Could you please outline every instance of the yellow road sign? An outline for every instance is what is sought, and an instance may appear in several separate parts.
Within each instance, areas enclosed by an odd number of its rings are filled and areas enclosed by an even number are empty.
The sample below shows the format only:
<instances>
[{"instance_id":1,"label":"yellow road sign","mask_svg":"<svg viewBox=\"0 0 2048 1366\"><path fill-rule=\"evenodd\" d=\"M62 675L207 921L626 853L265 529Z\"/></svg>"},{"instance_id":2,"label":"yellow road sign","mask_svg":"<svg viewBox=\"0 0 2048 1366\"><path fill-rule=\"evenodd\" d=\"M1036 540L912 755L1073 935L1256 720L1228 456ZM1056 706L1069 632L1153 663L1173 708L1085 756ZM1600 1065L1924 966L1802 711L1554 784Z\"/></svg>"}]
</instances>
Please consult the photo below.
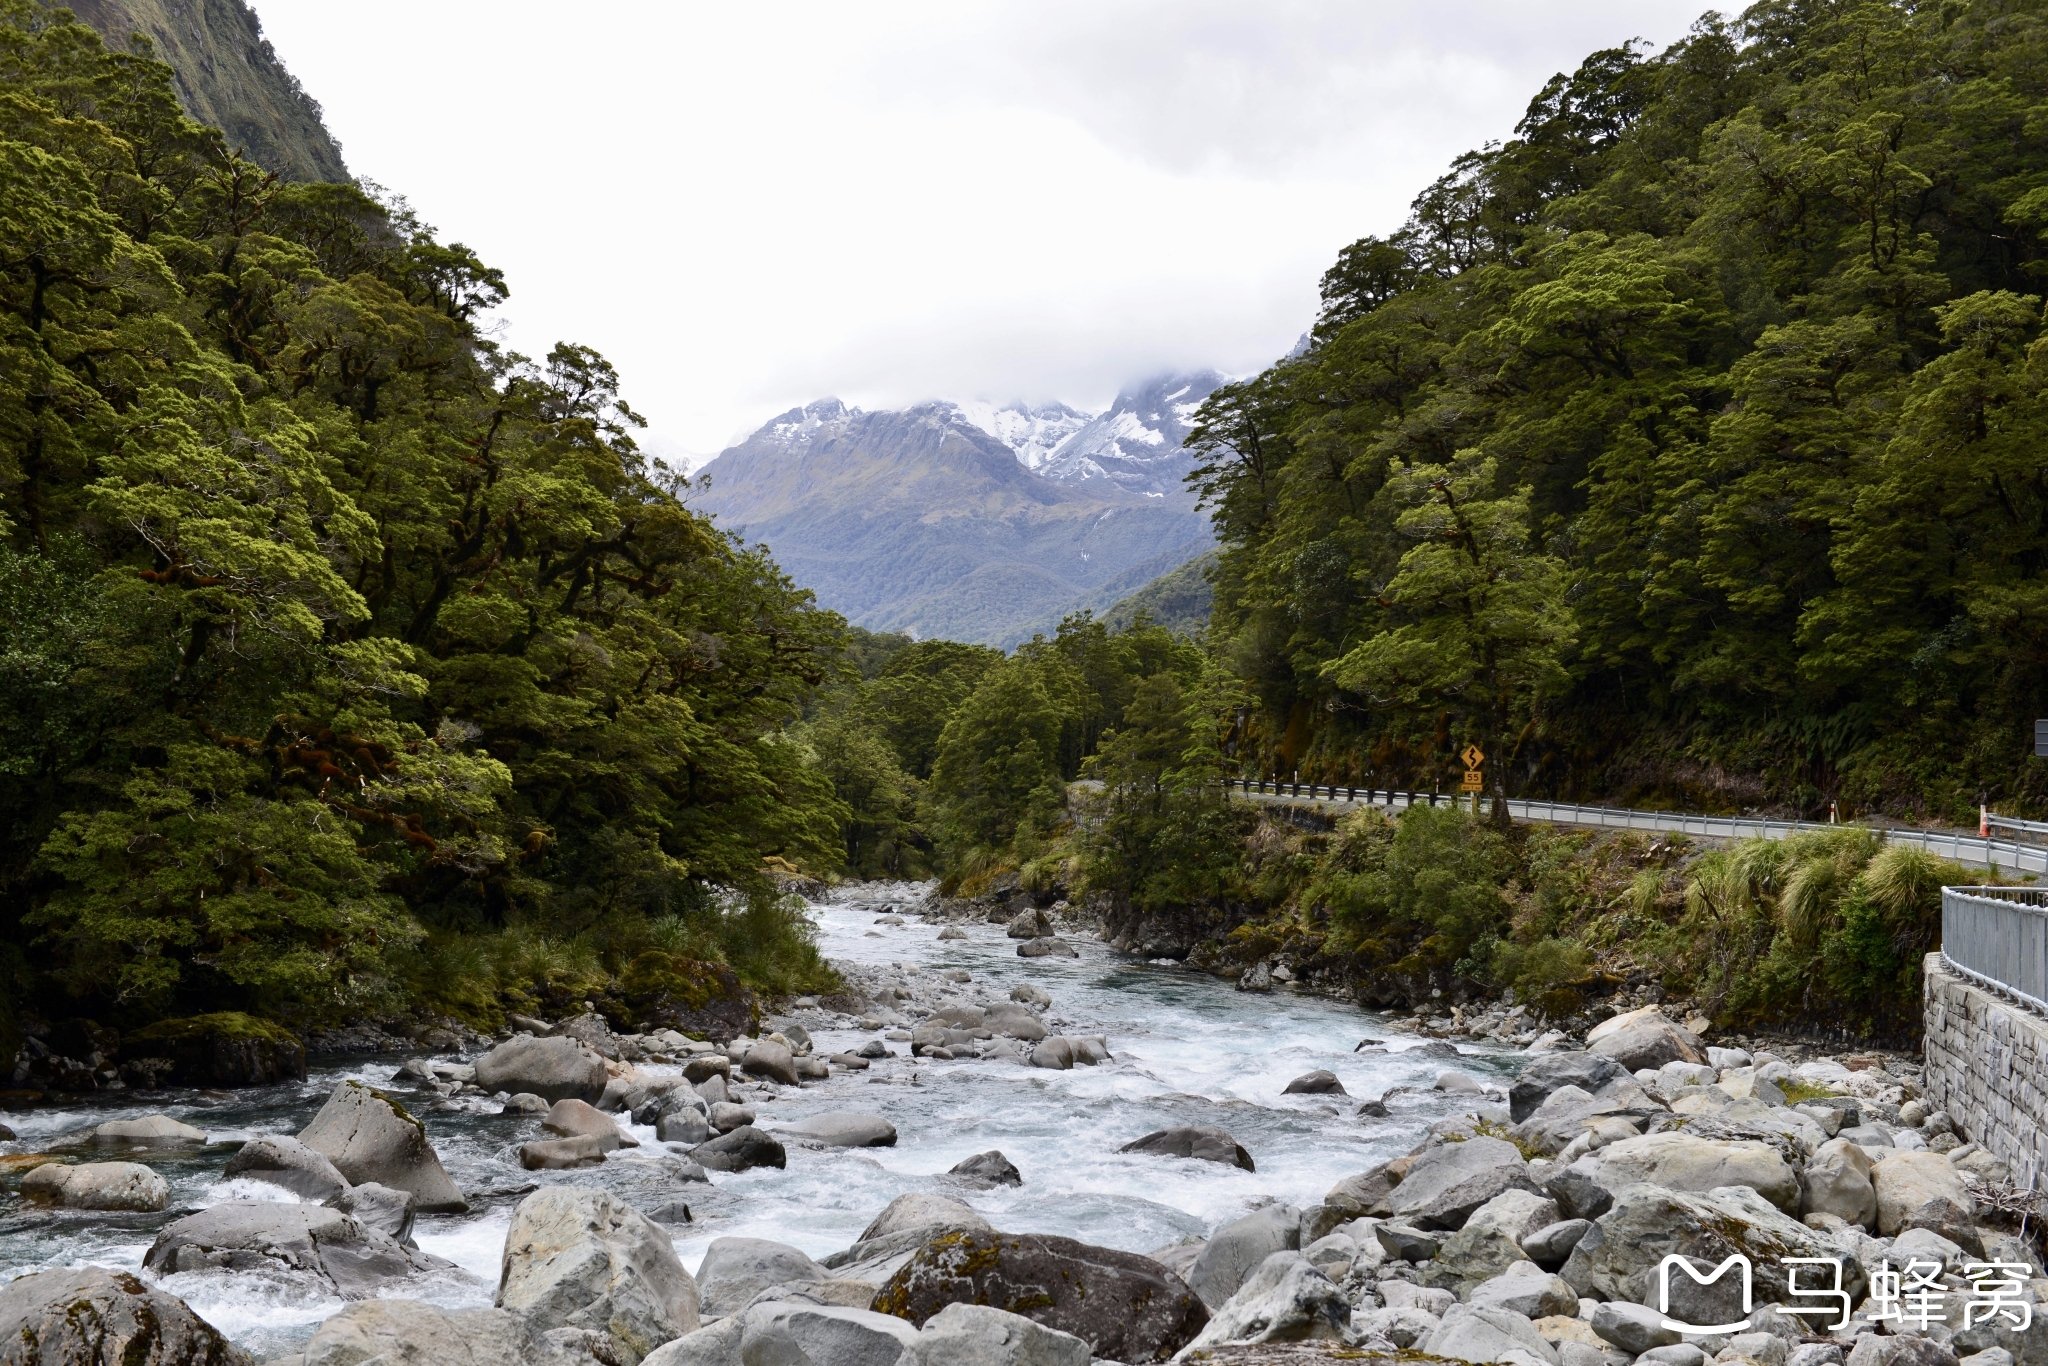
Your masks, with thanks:
<instances>
[{"instance_id":1,"label":"yellow road sign","mask_svg":"<svg viewBox=\"0 0 2048 1366\"><path fill-rule=\"evenodd\" d=\"M1468 769L1463 775L1460 792L1479 792L1483 790L1481 771L1475 769Z\"/></svg>"},{"instance_id":2,"label":"yellow road sign","mask_svg":"<svg viewBox=\"0 0 2048 1366\"><path fill-rule=\"evenodd\" d=\"M1476 769L1480 767L1486 757L1483 751L1475 744L1470 744L1463 750L1461 755L1468 769Z\"/></svg>"}]
</instances>

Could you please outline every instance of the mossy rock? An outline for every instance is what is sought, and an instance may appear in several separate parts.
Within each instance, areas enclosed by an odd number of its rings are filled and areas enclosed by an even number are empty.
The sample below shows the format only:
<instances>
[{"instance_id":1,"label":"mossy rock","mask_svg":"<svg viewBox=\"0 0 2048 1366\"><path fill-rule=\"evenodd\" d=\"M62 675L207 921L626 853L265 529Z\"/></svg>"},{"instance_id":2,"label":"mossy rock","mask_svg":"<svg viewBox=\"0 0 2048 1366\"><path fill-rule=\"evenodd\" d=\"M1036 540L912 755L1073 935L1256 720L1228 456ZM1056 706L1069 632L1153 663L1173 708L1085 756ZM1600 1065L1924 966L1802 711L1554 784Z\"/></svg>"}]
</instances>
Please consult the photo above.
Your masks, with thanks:
<instances>
[{"instance_id":1,"label":"mossy rock","mask_svg":"<svg viewBox=\"0 0 2048 1366\"><path fill-rule=\"evenodd\" d=\"M637 956L619 975L620 986L634 1019L645 1028L670 1028L698 1037L729 1039L746 1032L758 1012L752 995L740 982L736 973L728 965L652 950Z\"/></svg>"},{"instance_id":2,"label":"mossy rock","mask_svg":"<svg viewBox=\"0 0 2048 1366\"><path fill-rule=\"evenodd\" d=\"M221 1012L160 1021L128 1033L123 1052L130 1057L164 1057L172 1063L171 1080L178 1085L232 1088L273 1084L306 1078L306 1052L301 1040L278 1024L241 1012Z\"/></svg>"}]
</instances>

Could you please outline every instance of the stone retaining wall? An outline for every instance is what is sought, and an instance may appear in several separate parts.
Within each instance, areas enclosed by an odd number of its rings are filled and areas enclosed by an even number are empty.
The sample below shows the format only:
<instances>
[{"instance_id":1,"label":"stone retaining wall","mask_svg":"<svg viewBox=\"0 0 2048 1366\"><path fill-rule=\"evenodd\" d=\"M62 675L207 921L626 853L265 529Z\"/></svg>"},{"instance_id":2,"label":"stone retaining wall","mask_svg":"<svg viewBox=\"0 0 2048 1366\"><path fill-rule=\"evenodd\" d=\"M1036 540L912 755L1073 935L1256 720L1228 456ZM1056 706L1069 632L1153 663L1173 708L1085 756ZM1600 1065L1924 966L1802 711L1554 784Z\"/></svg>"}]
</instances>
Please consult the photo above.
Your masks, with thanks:
<instances>
[{"instance_id":1,"label":"stone retaining wall","mask_svg":"<svg viewBox=\"0 0 2048 1366\"><path fill-rule=\"evenodd\" d=\"M1965 1138L1976 1141L2009 1165L2017 1182L2027 1183L2030 1164L2036 1164L2044 1181L2048 1181L2048 1018L2001 998L1952 971L1938 952L1927 955L1924 965L1925 1068L1921 1086L1930 1108L1946 1109Z\"/></svg>"}]
</instances>

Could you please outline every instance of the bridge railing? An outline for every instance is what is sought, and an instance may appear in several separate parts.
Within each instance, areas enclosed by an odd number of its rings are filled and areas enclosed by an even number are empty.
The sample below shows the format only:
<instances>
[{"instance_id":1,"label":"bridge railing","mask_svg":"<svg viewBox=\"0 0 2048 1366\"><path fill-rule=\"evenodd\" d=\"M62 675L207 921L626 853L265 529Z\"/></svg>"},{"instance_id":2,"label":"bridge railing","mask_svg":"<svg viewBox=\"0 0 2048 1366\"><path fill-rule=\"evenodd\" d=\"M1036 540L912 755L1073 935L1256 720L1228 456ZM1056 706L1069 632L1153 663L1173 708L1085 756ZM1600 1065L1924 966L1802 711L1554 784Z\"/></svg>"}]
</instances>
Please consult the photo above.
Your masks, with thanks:
<instances>
[{"instance_id":1,"label":"bridge railing","mask_svg":"<svg viewBox=\"0 0 2048 1366\"><path fill-rule=\"evenodd\" d=\"M1796 832L1843 828L1815 822L1716 816L1604 807L1526 799L1508 799L1509 814L1516 819L1586 827L1678 833L1701 838L1737 839L1755 837L1782 839ZM2021 873L2048 873L2048 846L1953 832L1870 826L1890 844L1919 848L1963 864ZM1416 805L1452 805L1471 802L1470 794L1422 793L1338 785L1281 782L1251 779L1225 779L1225 788L1250 798L1311 800L1345 806L1372 804L1396 810ZM1481 798L1481 811L1491 812L1492 798Z\"/></svg>"},{"instance_id":2,"label":"bridge railing","mask_svg":"<svg viewBox=\"0 0 2048 1366\"><path fill-rule=\"evenodd\" d=\"M1943 887L1942 900L1943 919L1941 953L1949 965L1959 973L2048 1015L2048 889L2001 887Z\"/></svg>"}]
</instances>

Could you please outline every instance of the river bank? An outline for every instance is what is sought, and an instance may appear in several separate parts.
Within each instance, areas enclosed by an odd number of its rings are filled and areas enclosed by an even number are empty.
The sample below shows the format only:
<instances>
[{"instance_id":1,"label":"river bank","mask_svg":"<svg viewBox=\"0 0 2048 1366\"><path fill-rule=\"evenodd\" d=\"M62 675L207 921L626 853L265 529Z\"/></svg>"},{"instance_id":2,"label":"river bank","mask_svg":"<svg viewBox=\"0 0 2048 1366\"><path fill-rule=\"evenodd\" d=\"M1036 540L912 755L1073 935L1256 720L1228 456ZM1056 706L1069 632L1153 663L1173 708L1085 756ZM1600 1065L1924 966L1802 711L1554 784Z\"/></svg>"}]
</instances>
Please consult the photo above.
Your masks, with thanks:
<instances>
[{"instance_id":1,"label":"river bank","mask_svg":"<svg viewBox=\"0 0 2048 1366\"><path fill-rule=\"evenodd\" d=\"M291 1200L279 1187L221 1176L227 1157L256 1137L297 1134L345 1080L383 1088L419 1113L442 1164L472 1205L468 1214L417 1216L418 1247L450 1264L393 1290L452 1309L489 1305L514 1207L540 1185L597 1185L648 1211L686 1204L692 1221L669 1226L677 1254L693 1270L716 1237L766 1237L819 1257L850 1245L880 1210L905 1193L963 1198L1002 1229L1046 1233L1139 1253L1202 1236L1265 1201L1313 1205L1335 1180L1405 1152L1437 1121L1470 1107L1471 1099L1433 1089L1447 1063L1423 1036L1388 1029L1383 1016L1312 996L1251 996L1211 976L1140 960L1076 935L1073 957L1020 958L1004 927L922 920L928 884L854 884L812 907L821 949L866 998L900 990L905 1021L953 1003L1004 1001L1027 984L1051 998L1043 1019L1057 1032L1106 1037L1111 1061L1061 1072L1003 1062L912 1058L908 1042L811 1003L762 1023L801 1025L819 1058L882 1039L890 1054L797 1088L735 1080L734 1094L771 1133L827 1111L873 1113L896 1129L894 1147L846 1149L787 1143L788 1165L687 1180L651 1125L621 1124L638 1144L589 1169L531 1173L519 1165L520 1146L543 1137L536 1115L502 1114L503 1100L442 1082L451 1096L401 1075L402 1055L319 1059L305 1082L228 1093L111 1091L5 1115L18 1137L0 1152L16 1172L37 1152L76 1162L112 1155L81 1139L99 1124L161 1113L205 1131L205 1147L134 1155L167 1178L172 1195L162 1215L34 1209L11 1192L0 1220L0 1277L87 1264L137 1271L158 1231L181 1214L237 1200ZM184 1271L153 1279L262 1360L295 1347L346 1301L304 1278L255 1272ZM1147 1132L1194 1124L1224 1127L1252 1154L1257 1171L1116 1152ZM974 1190L946 1173L963 1158L998 1149L1023 1173L1022 1186ZM1487 1041L1457 1064L1489 1084L1504 1087L1519 1060L1513 1047ZM1321 1068L1337 1075L1346 1094L1285 1094L1290 1079ZM474 1046L429 1055L452 1069L475 1064ZM1357 1104L1391 1091L1386 1116L1357 1116ZM678 1063L639 1063L655 1076L680 1072Z\"/></svg>"}]
</instances>

